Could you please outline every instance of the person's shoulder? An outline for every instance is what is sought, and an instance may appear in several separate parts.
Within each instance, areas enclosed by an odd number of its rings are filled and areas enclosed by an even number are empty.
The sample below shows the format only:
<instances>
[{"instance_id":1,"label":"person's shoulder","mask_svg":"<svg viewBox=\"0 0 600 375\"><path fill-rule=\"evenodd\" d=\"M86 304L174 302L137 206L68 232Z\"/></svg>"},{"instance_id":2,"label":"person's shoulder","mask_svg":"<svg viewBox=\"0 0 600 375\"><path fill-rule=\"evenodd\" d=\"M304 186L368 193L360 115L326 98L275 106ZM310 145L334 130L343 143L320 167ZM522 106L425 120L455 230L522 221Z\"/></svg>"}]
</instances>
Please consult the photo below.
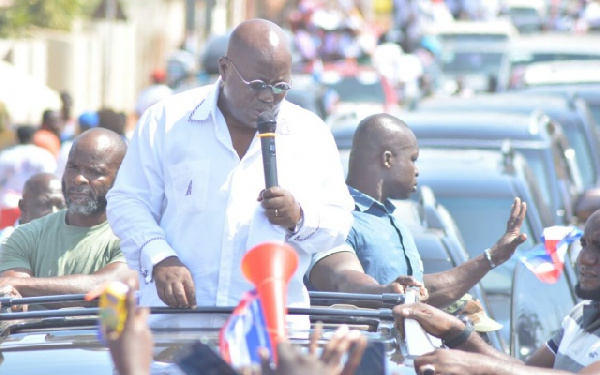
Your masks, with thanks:
<instances>
[{"instance_id":1,"label":"person's shoulder","mask_svg":"<svg viewBox=\"0 0 600 375\"><path fill-rule=\"evenodd\" d=\"M210 96L215 85L207 85L174 93L164 98L158 102L150 106L147 111L149 112L150 117L154 117L159 118L163 116L163 113L168 113L169 117L174 118L185 117L195 110L200 105Z\"/></svg>"},{"instance_id":2,"label":"person's shoulder","mask_svg":"<svg viewBox=\"0 0 600 375\"><path fill-rule=\"evenodd\" d=\"M59 211L51 213L37 219L35 219L26 224L20 225L15 229L30 231L41 231L45 228L50 225L54 226L57 225L66 225L65 222L66 209L64 209Z\"/></svg>"}]
</instances>

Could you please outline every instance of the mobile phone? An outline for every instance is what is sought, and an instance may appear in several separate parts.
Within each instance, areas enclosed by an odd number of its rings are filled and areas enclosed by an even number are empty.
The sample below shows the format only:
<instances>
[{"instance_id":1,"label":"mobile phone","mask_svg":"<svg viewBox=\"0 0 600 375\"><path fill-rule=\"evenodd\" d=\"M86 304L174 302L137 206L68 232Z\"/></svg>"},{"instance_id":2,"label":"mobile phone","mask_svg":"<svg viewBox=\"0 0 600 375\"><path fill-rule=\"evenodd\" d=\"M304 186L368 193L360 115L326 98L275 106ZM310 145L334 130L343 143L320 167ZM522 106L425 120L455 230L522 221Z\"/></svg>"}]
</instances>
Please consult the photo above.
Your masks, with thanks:
<instances>
[{"instance_id":1,"label":"mobile phone","mask_svg":"<svg viewBox=\"0 0 600 375\"><path fill-rule=\"evenodd\" d=\"M210 347L198 341L181 350L176 359L176 362L183 372L188 375L197 375L201 374L206 375L238 375L238 373L220 356Z\"/></svg>"}]
</instances>

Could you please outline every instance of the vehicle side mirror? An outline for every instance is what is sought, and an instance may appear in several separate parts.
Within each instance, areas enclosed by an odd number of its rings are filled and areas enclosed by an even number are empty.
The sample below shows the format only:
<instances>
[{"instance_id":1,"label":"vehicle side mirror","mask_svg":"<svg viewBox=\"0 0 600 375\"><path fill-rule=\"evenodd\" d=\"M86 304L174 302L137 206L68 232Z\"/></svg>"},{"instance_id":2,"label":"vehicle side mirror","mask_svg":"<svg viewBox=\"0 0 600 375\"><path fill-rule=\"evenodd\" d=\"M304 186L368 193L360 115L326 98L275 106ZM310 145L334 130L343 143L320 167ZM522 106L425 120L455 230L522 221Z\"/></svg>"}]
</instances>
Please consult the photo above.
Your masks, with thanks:
<instances>
[{"instance_id":1,"label":"vehicle side mirror","mask_svg":"<svg viewBox=\"0 0 600 375\"><path fill-rule=\"evenodd\" d=\"M600 188L591 188L586 190L585 190L583 194L579 197L575 205L574 212L577 219L578 223L584 224L589 216L596 210L600 209Z\"/></svg>"}]
</instances>

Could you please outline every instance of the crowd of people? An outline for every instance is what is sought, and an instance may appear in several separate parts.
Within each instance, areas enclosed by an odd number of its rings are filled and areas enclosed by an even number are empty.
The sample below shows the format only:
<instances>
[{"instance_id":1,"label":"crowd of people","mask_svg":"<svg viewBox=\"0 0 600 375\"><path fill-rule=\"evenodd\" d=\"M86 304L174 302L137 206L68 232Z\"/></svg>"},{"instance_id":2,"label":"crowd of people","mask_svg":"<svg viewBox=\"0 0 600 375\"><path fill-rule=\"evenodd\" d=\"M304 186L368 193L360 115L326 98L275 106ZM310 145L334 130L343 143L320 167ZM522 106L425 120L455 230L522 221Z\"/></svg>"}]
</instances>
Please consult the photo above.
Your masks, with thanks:
<instances>
[{"instance_id":1,"label":"crowd of people","mask_svg":"<svg viewBox=\"0 0 600 375\"><path fill-rule=\"evenodd\" d=\"M440 310L458 300L490 270L507 261L526 238L520 231L527 205L516 196L502 237L481 255L449 271L425 275L419 253L409 230L394 217L392 199L405 199L417 189L419 144L409 125L386 113L364 118L358 126L351 151L349 174L345 181L332 133L320 117L284 100L291 85L292 56L285 32L269 20L251 19L234 28L225 55L218 60L220 78L213 84L168 96L143 111L129 142L123 136L120 114L105 110L79 116L79 130L60 142L69 113L46 113L40 130L19 129L23 143L0 153L2 193L7 185L17 197L18 218L4 234L0 247L0 291L11 296L34 296L90 292L110 281L127 280L129 313L121 335L108 335L107 343L120 374L148 374L153 349L149 327L222 327L225 318L219 315L199 317L190 314L149 316L147 306L187 307L235 305L252 286L241 274L240 265L243 255L255 245L268 241L290 244L298 254L299 265L288 286L287 306L309 307L304 276L319 290L379 293L405 291L406 286L420 286L422 302L394 307L396 323L401 330L405 318L416 319L427 332L441 339L445 347L415 359L415 370L421 374L525 374L594 373L600 371L598 330L600 319L600 212L593 213L587 222L578 261L579 279L577 294L585 301L575 307L556 334L524 364L493 349L474 333L470 322ZM253 369L254 373L353 373L358 365L367 340L358 333L342 327L325 347L321 355L299 353L287 343L279 344L278 367L270 368L268 353L263 353L262 369ZM266 113L276 120L278 186L265 188L261 144L257 134L257 119ZM55 161L53 165L35 164L9 154L19 147L29 147ZM55 175L63 148L67 156L60 176ZM289 323L306 328L307 320L299 319ZM138 305L132 291L139 288ZM31 157L34 151L16 151ZM64 203L57 191L59 183ZM349 361L340 364L347 353Z\"/></svg>"}]
</instances>

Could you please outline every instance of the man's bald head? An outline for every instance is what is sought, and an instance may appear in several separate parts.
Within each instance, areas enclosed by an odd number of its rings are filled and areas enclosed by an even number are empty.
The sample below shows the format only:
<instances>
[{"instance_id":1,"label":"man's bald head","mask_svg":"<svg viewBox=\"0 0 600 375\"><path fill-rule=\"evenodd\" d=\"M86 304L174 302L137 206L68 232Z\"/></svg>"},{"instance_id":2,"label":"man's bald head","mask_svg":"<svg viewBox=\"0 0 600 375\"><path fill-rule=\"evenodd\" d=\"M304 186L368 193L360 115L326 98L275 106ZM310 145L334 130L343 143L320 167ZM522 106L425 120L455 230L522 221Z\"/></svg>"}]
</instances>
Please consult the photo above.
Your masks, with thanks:
<instances>
[{"instance_id":1,"label":"man's bald head","mask_svg":"<svg viewBox=\"0 0 600 375\"><path fill-rule=\"evenodd\" d=\"M379 113L364 118L359 124L354 134L350 159L350 169L352 169L352 164L362 164L366 163L369 164L373 163L373 158L378 159L382 150L389 149L394 146L399 137L404 137L415 136L405 122L387 113Z\"/></svg>"},{"instance_id":2,"label":"man's bald head","mask_svg":"<svg viewBox=\"0 0 600 375\"><path fill-rule=\"evenodd\" d=\"M125 155L127 148L127 144L120 135L111 130L104 128L93 128L84 132L75 138L68 158L77 150L82 152L92 158L102 158L108 164L115 164L120 165Z\"/></svg>"},{"instance_id":3,"label":"man's bald head","mask_svg":"<svg viewBox=\"0 0 600 375\"><path fill-rule=\"evenodd\" d=\"M362 192L382 202L387 198L400 199L406 198L416 190L418 173L415 163L418 156L418 144L415 136L408 126L401 120L384 112L366 117L360 122L353 138L353 142L349 160L347 183Z\"/></svg>"},{"instance_id":4,"label":"man's bald head","mask_svg":"<svg viewBox=\"0 0 600 375\"><path fill-rule=\"evenodd\" d=\"M31 221L42 217L48 214L64 208L65 204L61 189L61 183L59 178L52 174L46 173L41 173L33 176L24 184L22 198L19 202L19 206L21 213L19 224L25 224Z\"/></svg>"},{"instance_id":5,"label":"man's bald head","mask_svg":"<svg viewBox=\"0 0 600 375\"><path fill-rule=\"evenodd\" d=\"M262 85L263 89L254 89L249 86L249 82L260 81L272 87L280 83L291 85L291 69L292 61L288 37L279 26L269 21L261 19L253 19L244 22L234 29L230 37L226 56L221 57L219 61L219 71L222 81L218 102L219 107L223 113L228 127L246 134L256 131L256 123L259 115L267 110L277 115L281 104L285 97L286 91L274 93L269 87Z\"/></svg>"},{"instance_id":6,"label":"man's bald head","mask_svg":"<svg viewBox=\"0 0 600 375\"><path fill-rule=\"evenodd\" d=\"M243 22L232 31L227 50L227 56L235 61L239 58L245 59L252 58L256 58L267 61L272 60L287 60L291 63L291 53L287 37L282 29L277 25L270 21L263 19L252 19Z\"/></svg>"}]
</instances>

